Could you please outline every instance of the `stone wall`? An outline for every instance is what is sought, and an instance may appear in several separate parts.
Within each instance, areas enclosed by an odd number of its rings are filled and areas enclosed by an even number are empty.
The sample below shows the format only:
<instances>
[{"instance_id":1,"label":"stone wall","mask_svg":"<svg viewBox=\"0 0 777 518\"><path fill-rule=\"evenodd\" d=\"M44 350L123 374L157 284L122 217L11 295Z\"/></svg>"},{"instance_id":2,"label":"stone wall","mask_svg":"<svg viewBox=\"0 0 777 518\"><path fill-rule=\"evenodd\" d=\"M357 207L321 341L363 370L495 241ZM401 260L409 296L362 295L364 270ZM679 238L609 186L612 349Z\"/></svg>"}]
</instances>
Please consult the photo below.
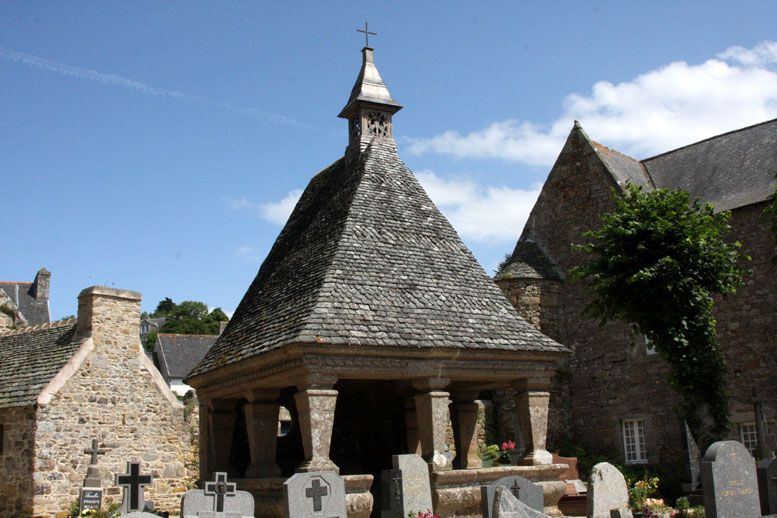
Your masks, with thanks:
<instances>
[{"instance_id":1,"label":"stone wall","mask_svg":"<svg viewBox=\"0 0 777 518\"><path fill-rule=\"evenodd\" d=\"M126 473L126 461L140 461L142 473L151 473L154 477L153 485L146 490L146 499L154 501L158 510L180 511L180 497L197 479L197 464L192 430L197 428L196 419L184 420L184 408L166 387L161 377L142 351L138 337L140 295L133 292L98 287L84 290L79 297L79 307L77 339L92 339L94 349L48 403L39 406L35 448L34 516L50 516L65 510L75 498L86 474L90 457L82 452L96 437L107 453L98 459L106 505L122 501L121 489L114 486L116 474Z\"/></svg>"},{"instance_id":2,"label":"stone wall","mask_svg":"<svg viewBox=\"0 0 777 518\"><path fill-rule=\"evenodd\" d=\"M0 516L7 518L21 516L29 516L32 510L33 482L32 468L33 460L34 418L35 412L32 406L26 407L15 407L0 409L0 425L2 429L2 453L0 453Z\"/></svg>"}]
</instances>

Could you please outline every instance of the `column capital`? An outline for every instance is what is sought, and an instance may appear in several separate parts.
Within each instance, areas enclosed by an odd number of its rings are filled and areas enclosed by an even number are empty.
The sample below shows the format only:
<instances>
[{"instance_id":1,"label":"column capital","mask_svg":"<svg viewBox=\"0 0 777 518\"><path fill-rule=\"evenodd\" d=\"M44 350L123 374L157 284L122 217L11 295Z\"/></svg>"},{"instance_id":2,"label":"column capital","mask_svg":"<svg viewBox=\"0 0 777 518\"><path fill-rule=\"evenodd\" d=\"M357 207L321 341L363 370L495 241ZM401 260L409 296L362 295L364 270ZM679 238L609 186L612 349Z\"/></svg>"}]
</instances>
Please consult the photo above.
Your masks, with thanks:
<instances>
[{"instance_id":1,"label":"column capital","mask_svg":"<svg viewBox=\"0 0 777 518\"><path fill-rule=\"evenodd\" d=\"M244 393L244 397L250 402L275 402L278 398L280 394L280 390L278 389L252 388L254 389L247 389Z\"/></svg>"},{"instance_id":2,"label":"column capital","mask_svg":"<svg viewBox=\"0 0 777 518\"><path fill-rule=\"evenodd\" d=\"M551 380L546 378L519 379L512 382L511 386L517 393L526 392L549 392L551 387Z\"/></svg>"},{"instance_id":3,"label":"column capital","mask_svg":"<svg viewBox=\"0 0 777 518\"><path fill-rule=\"evenodd\" d=\"M426 392L438 390L446 388L450 382L449 378L436 377L438 378L414 378L412 381L412 385L417 391Z\"/></svg>"},{"instance_id":4,"label":"column capital","mask_svg":"<svg viewBox=\"0 0 777 518\"><path fill-rule=\"evenodd\" d=\"M295 379L295 384L298 391L303 391L311 389L332 389L335 384L338 380L338 378L335 374L315 372L308 372Z\"/></svg>"}]
</instances>

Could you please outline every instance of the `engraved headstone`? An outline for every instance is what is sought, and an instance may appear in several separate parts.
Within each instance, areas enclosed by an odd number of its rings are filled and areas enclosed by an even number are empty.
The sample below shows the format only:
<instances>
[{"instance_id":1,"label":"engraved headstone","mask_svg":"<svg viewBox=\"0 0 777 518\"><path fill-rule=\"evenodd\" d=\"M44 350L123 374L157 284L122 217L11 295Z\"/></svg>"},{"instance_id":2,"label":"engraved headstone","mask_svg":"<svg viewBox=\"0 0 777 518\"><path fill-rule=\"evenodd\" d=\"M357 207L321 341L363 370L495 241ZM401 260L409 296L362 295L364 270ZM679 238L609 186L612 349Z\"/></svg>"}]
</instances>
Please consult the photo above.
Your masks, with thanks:
<instances>
[{"instance_id":1,"label":"engraved headstone","mask_svg":"<svg viewBox=\"0 0 777 518\"><path fill-rule=\"evenodd\" d=\"M139 462L127 462L127 473L120 475L116 474L116 485L123 488L123 500L118 512L122 514L126 514L133 511L144 511L148 509L150 502L146 502L144 498L144 488L152 483L152 476L141 473ZM152 504L151 509L154 509Z\"/></svg>"},{"instance_id":2,"label":"engraved headstone","mask_svg":"<svg viewBox=\"0 0 777 518\"><path fill-rule=\"evenodd\" d=\"M705 514L707 518L756 518L761 516L756 477L756 471L755 462L743 444L737 441L719 441L714 443L707 449L701 465L702 473L702 485L704 489L704 500Z\"/></svg>"},{"instance_id":3,"label":"engraved headstone","mask_svg":"<svg viewBox=\"0 0 777 518\"><path fill-rule=\"evenodd\" d=\"M79 495L79 512L82 513L86 510L100 510L102 506L102 500L103 492L102 488L86 487L81 487Z\"/></svg>"},{"instance_id":4,"label":"engraved headstone","mask_svg":"<svg viewBox=\"0 0 777 518\"><path fill-rule=\"evenodd\" d=\"M589 479L587 502L587 518L611 518L611 510L623 510L628 508L628 491L625 479L619 470L609 463L603 462L593 466Z\"/></svg>"},{"instance_id":5,"label":"engraved headstone","mask_svg":"<svg viewBox=\"0 0 777 518\"><path fill-rule=\"evenodd\" d=\"M90 462L87 470L87 474L82 487L79 492L79 514L86 510L100 510L102 506L103 489L100 487L101 483L99 469L97 465L99 455L103 455L107 452L99 448L99 442L96 438L92 440L91 448L85 448L84 453L90 455Z\"/></svg>"},{"instance_id":6,"label":"engraved headstone","mask_svg":"<svg viewBox=\"0 0 777 518\"><path fill-rule=\"evenodd\" d=\"M184 495L181 504L181 517L186 518L252 518L254 514L254 498L249 492L237 490L236 484L228 482L227 473L217 472L214 476L214 480L205 483L204 489L187 491Z\"/></svg>"},{"instance_id":7,"label":"engraved headstone","mask_svg":"<svg viewBox=\"0 0 777 518\"><path fill-rule=\"evenodd\" d=\"M409 512L425 512L432 509L431 489L429 475L429 465L420 455L414 454L394 455L391 460L395 469L383 471L382 487L390 492L388 495L384 494L381 518L406 518ZM391 480L390 484L386 482L387 477Z\"/></svg>"},{"instance_id":8,"label":"engraved headstone","mask_svg":"<svg viewBox=\"0 0 777 518\"><path fill-rule=\"evenodd\" d=\"M777 459L771 458L760 461L757 467L757 478L760 497L761 513L764 515L777 514Z\"/></svg>"},{"instance_id":9,"label":"engraved headstone","mask_svg":"<svg viewBox=\"0 0 777 518\"><path fill-rule=\"evenodd\" d=\"M547 518L546 514L531 508L516 498L510 488L505 486L497 486L494 492L492 506L490 510L490 516L493 518Z\"/></svg>"},{"instance_id":10,"label":"engraved headstone","mask_svg":"<svg viewBox=\"0 0 777 518\"><path fill-rule=\"evenodd\" d=\"M323 472L311 472L297 473L286 481L283 485L285 509L285 518L347 518L344 480L332 471Z\"/></svg>"},{"instance_id":11,"label":"engraved headstone","mask_svg":"<svg viewBox=\"0 0 777 518\"><path fill-rule=\"evenodd\" d=\"M481 486L481 509L484 518L489 518L493 505L494 496L497 488L501 487L505 487L520 501L529 507L537 511L542 512L544 508L544 494L542 486L538 485L523 477L519 476L507 476L499 479L486 486Z\"/></svg>"}]
</instances>

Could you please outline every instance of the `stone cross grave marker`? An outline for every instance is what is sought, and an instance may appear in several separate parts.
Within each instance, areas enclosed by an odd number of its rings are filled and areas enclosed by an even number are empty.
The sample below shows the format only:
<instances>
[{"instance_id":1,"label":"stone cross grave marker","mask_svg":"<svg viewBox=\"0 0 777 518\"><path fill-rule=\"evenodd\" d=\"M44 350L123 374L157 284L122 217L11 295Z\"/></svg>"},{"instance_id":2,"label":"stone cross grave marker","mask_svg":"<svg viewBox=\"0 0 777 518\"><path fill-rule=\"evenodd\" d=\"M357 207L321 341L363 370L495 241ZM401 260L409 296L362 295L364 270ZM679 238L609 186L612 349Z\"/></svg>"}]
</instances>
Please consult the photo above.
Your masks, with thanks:
<instances>
[{"instance_id":1,"label":"stone cross grave marker","mask_svg":"<svg viewBox=\"0 0 777 518\"><path fill-rule=\"evenodd\" d=\"M186 518L252 518L254 514L254 498L249 492L237 490L236 484L228 482L227 473L217 471L214 475L214 480L205 483L205 489L187 491L182 498L181 507L181 517Z\"/></svg>"},{"instance_id":2,"label":"stone cross grave marker","mask_svg":"<svg viewBox=\"0 0 777 518\"><path fill-rule=\"evenodd\" d=\"M392 455L393 470L385 470L382 474L382 488L390 494L383 493L383 504L381 512L381 518L406 518L409 512L416 513L420 511L425 512L433 508L432 504L429 474L429 465L420 455L414 454Z\"/></svg>"},{"instance_id":3,"label":"stone cross grave marker","mask_svg":"<svg viewBox=\"0 0 777 518\"><path fill-rule=\"evenodd\" d=\"M777 514L777 459L771 458L760 461L757 467L757 478L760 497L761 513L764 515Z\"/></svg>"},{"instance_id":4,"label":"stone cross grave marker","mask_svg":"<svg viewBox=\"0 0 777 518\"><path fill-rule=\"evenodd\" d=\"M132 511L144 511L145 504L144 495L144 488L152 483L152 475L141 474L139 462L127 462L127 473L120 475L116 474L116 485L123 487L123 500L119 510L121 514L126 514Z\"/></svg>"},{"instance_id":5,"label":"stone cross grave marker","mask_svg":"<svg viewBox=\"0 0 777 518\"><path fill-rule=\"evenodd\" d=\"M90 462L87 470L87 474L82 487L79 492L79 512L92 509L97 510L101 509L103 492L98 468L97 469L98 455L103 455L107 452L99 448L99 441L93 438L91 448L84 449L84 453L90 455Z\"/></svg>"},{"instance_id":6,"label":"stone cross grave marker","mask_svg":"<svg viewBox=\"0 0 777 518\"><path fill-rule=\"evenodd\" d=\"M286 518L347 518L344 480L335 473L330 471L308 472L298 473L291 477L283 484L285 513Z\"/></svg>"},{"instance_id":7,"label":"stone cross grave marker","mask_svg":"<svg viewBox=\"0 0 777 518\"><path fill-rule=\"evenodd\" d=\"M743 444L737 441L719 441L714 443L707 449L701 465L702 475L702 485L704 489L704 500L705 514L707 518L756 518L761 516L761 511L757 486L755 462Z\"/></svg>"},{"instance_id":8,"label":"stone cross grave marker","mask_svg":"<svg viewBox=\"0 0 777 518\"><path fill-rule=\"evenodd\" d=\"M481 509L484 518L490 517L493 506L494 497L496 490L500 487L506 487L514 497L529 507L541 513L544 509L544 492L542 487L521 476L509 476L498 479L486 486L481 486Z\"/></svg>"},{"instance_id":9,"label":"stone cross grave marker","mask_svg":"<svg viewBox=\"0 0 777 518\"><path fill-rule=\"evenodd\" d=\"M628 491L625 479L619 470L609 463L603 462L594 466L590 474L587 501L587 518L610 518L612 509L622 511L628 508Z\"/></svg>"},{"instance_id":10,"label":"stone cross grave marker","mask_svg":"<svg viewBox=\"0 0 777 518\"><path fill-rule=\"evenodd\" d=\"M514 495L508 486L496 486L493 497L492 507L489 514L493 518L547 518L546 514L531 508L514 496Z\"/></svg>"}]
</instances>

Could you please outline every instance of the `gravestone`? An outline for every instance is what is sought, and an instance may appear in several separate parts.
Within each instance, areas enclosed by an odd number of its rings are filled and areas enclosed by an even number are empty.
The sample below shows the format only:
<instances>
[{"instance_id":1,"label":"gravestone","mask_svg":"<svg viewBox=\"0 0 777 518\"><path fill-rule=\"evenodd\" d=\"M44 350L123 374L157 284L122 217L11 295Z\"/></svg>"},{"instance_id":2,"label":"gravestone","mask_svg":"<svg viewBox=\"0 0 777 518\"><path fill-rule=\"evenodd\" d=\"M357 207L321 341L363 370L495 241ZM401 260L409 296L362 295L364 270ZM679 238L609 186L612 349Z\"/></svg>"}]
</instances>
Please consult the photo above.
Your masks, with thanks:
<instances>
[{"instance_id":1,"label":"gravestone","mask_svg":"<svg viewBox=\"0 0 777 518\"><path fill-rule=\"evenodd\" d=\"M116 474L116 485L123 487L123 500L118 512L122 514L126 514L133 511L140 511L153 510L153 504L144 500L144 488L152 483L152 476L141 473L139 462L127 462L127 473L120 475Z\"/></svg>"},{"instance_id":2,"label":"gravestone","mask_svg":"<svg viewBox=\"0 0 777 518\"><path fill-rule=\"evenodd\" d=\"M283 485L285 509L285 518L347 518L344 480L332 471L323 472L311 472L297 473L286 481Z\"/></svg>"},{"instance_id":3,"label":"gravestone","mask_svg":"<svg viewBox=\"0 0 777 518\"><path fill-rule=\"evenodd\" d=\"M129 512L131 513L121 515L121 518L160 518L158 515L147 512L140 512L134 511L136 512Z\"/></svg>"},{"instance_id":4,"label":"gravestone","mask_svg":"<svg viewBox=\"0 0 777 518\"><path fill-rule=\"evenodd\" d=\"M755 462L743 444L737 441L719 441L714 443L707 449L701 466L705 513L707 518L756 518L761 516L757 486Z\"/></svg>"},{"instance_id":5,"label":"gravestone","mask_svg":"<svg viewBox=\"0 0 777 518\"><path fill-rule=\"evenodd\" d=\"M684 421L688 454L691 478L690 489L689 493L693 491L698 487L701 469L701 463L702 453L695 440L687 423Z\"/></svg>"},{"instance_id":6,"label":"gravestone","mask_svg":"<svg viewBox=\"0 0 777 518\"><path fill-rule=\"evenodd\" d=\"M429 465L420 455L414 454L392 455L393 470L383 470L381 483L383 490L389 493L383 493L383 503L381 513L381 518L406 518L409 512L416 513L420 511L425 512L433 508L432 504L429 474Z\"/></svg>"},{"instance_id":7,"label":"gravestone","mask_svg":"<svg viewBox=\"0 0 777 518\"><path fill-rule=\"evenodd\" d=\"M481 507L483 518L487 518L491 516L495 492L500 487L506 487L511 493L515 497L524 504L533 509L540 512L544 511L544 492L542 487L521 476L507 476L499 479L486 486L481 486Z\"/></svg>"},{"instance_id":8,"label":"gravestone","mask_svg":"<svg viewBox=\"0 0 777 518\"><path fill-rule=\"evenodd\" d=\"M761 511L762 515L777 514L777 459L771 458L760 461L757 467L757 479L760 498Z\"/></svg>"},{"instance_id":9,"label":"gravestone","mask_svg":"<svg viewBox=\"0 0 777 518\"><path fill-rule=\"evenodd\" d=\"M181 502L181 517L186 518L252 518L254 514L254 498L249 492L237 490L236 484L227 481L227 473L217 472L214 476L214 480L205 483L204 489L187 491L184 495Z\"/></svg>"},{"instance_id":10,"label":"gravestone","mask_svg":"<svg viewBox=\"0 0 777 518\"><path fill-rule=\"evenodd\" d=\"M103 491L101 485L99 470L97 466L98 459L98 455L103 455L107 452L99 448L99 441L93 438L91 448L84 449L84 453L90 455L90 463L87 470L87 474L82 487L79 493L79 513L88 510L100 510L102 506Z\"/></svg>"},{"instance_id":11,"label":"gravestone","mask_svg":"<svg viewBox=\"0 0 777 518\"><path fill-rule=\"evenodd\" d=\"M628 491L625 479L619 470L609 463L603 462L593 466L589 479L587 502L587 518L611 518L611 510L624 510L628 508Z\"/></svg>"},{"instance_id":12,"label":"gravestone","mask_svg":"<svg viewBox=\"0 0 777 518\"><path fill-rule=\"evenodd\" d=\"M547 518L547 515L528 506L515 497L509 487L503 486L496 486L494 493L492 506L489 513L492 518Z\"/></svg>"}]
</instances>

